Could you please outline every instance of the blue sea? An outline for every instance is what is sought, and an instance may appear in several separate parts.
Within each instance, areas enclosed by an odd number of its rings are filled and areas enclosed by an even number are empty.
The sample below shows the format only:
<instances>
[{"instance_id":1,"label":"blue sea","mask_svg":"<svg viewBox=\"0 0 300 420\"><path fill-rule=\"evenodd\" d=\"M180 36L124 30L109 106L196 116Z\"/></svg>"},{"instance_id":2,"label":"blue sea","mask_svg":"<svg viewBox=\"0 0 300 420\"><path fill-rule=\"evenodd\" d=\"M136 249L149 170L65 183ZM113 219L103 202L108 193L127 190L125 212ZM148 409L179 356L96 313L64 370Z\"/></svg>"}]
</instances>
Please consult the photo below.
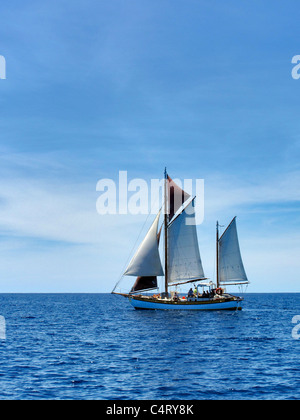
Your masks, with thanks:
<instances>
[{"instance_id":1,"label":"blue sea","mask_svg":"<svg viewBox=\"0 0 300 420\"><path fill-rule=\"evenodd\" d=\"M6 336L0 340L0 399L29 400L35 399L108 400L163 400L300 399L300 342L296 325L291 322L295 316L300 314L300 294L245 294L244 311L226 312L135 311L124 297L107 294L1 294L0 299L0 314L6 320Z\"/></svg>"}]
</instances>

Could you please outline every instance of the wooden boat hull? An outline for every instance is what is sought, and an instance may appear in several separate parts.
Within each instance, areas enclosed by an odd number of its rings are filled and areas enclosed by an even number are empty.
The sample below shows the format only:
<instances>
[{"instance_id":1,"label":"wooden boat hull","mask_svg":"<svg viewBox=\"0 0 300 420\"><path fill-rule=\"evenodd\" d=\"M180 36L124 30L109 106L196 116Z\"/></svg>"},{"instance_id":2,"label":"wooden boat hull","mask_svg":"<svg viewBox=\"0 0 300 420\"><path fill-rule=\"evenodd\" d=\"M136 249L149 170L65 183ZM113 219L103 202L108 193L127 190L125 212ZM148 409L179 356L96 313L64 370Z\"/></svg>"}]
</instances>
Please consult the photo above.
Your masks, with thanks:
<instances>
[{"instance_id":1,"label":"wooden boat hull","mask_svg":"<svg viewBox=\"0 0 300 420\"><path fill-rule=\"evenodd\" d=\"M176 302L169 300L160 300L148 298L140 297L130 297L129 299L131 304L135 309L164 310L200 310L204 311L213 310L242 310L242 299L235 297L227 299L195 301L185 301Z\"/></svg>"}]
</instances>

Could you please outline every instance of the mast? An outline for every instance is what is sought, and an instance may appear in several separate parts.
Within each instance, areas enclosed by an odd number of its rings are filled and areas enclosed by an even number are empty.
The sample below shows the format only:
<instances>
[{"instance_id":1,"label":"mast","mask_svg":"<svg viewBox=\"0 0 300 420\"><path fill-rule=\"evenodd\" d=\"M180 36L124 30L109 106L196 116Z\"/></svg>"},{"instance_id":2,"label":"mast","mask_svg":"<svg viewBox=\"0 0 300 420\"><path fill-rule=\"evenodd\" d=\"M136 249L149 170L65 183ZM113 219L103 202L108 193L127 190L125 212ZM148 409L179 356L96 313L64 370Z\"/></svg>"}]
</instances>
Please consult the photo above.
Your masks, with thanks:
<instances>
[{"instance_id":1,"label":"mast","mask_svg":"<svg viewBox=\"0 0 300 420\"><path fill-rule=\"evenodd\" d=\"M165 171L164 176L165 176L164 191L164 201L165 205L164 214L164 230L165 250L165 293L167 297L168 295L168 240L167 236L168 232L168 211L167 190L167 181L168 183L167 174L167 170L165 167Z\"/></svg>"},{"instance_id":2,"label":"mast","mask_svg":"<svg viewBox=\"0 0 300 420\"><path fill-rule=\"evenodd\" d=\"M216 227L216 287L219 288L219 224L217 220Z\"/></svg>"}]
</instances>

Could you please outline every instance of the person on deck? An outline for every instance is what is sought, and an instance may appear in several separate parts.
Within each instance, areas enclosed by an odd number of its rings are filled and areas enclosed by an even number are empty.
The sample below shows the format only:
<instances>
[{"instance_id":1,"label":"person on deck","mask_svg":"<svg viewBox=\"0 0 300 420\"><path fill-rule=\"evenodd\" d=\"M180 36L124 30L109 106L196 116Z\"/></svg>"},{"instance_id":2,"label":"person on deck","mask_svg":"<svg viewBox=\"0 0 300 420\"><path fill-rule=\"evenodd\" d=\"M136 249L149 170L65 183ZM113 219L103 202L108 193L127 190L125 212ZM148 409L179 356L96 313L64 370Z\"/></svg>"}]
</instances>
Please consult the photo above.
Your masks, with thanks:
<instances>
[{"instance_id":1,"label":"person on deck","mask_svg":"<svg viewBox=\"0 0 300 420\"><path fill-rule=\"evenodd\" d=\"M192 289L191 287L188 293L188 297L190 298L194 296L194 294Z\"/></svg>"}]
</instances>

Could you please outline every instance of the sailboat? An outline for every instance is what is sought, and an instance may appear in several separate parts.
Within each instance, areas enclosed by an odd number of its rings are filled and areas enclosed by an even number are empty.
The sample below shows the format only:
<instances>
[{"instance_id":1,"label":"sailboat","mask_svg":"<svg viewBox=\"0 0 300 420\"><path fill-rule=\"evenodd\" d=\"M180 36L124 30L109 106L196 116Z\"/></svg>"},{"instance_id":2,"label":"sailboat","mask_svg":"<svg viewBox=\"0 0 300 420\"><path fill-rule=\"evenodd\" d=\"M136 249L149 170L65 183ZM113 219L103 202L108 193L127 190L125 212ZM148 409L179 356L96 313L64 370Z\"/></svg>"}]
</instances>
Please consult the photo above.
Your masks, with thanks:
<instances>
[{"instance_id":1,"label":"sailboat","mask_svg":"<svg viewBox=\"0 0 300 420\"><path fill-rule=\"evenodd\" d=\"M220 236L220 223L216 222L216 282L214 283L205 276L200 255L195 218L195 197L193 198L179 187L169 176L165 169L164 184L164 221L159 231L159 222L162 210L160 210L145 237L141 243L122 276L134 276L136 279L129 293L122 293L116 292L119 281L111 293L127 297L134 309L191 310L241 310L243 298L227 293L226 287L230 285L243 285L249 283L242 260L237 233L236 216ZM177 293L177 287L190 283L194 286L185 297ZM162 227L164 231L164 269L161 261L159 247ZM151 294L152 290L159 290L157 277L164 277L164 289L161 293Z\"/></svg>"}]
</instances>

